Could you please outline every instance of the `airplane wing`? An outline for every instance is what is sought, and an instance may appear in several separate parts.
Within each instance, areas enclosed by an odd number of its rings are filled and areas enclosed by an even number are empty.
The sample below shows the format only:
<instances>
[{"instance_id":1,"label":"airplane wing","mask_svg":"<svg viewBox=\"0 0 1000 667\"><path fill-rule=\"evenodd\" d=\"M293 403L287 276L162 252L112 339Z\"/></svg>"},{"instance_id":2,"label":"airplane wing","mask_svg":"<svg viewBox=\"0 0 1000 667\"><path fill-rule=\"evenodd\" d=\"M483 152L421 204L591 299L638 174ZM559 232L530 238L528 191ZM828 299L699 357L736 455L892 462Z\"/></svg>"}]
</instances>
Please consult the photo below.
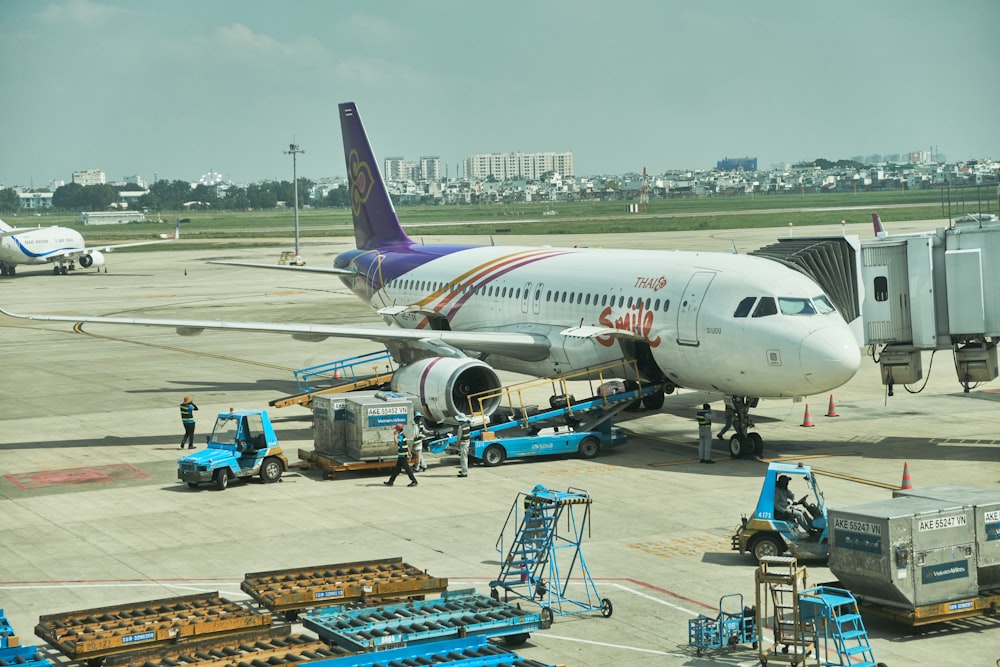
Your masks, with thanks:
<instances>
[{"instance_id":1,"label":"airplane wing","mask_svg":"<svg viewBox=\"0 0 1000 667\"><path fill-rule=\"evenodd\" d=\"M94 252L108 253L114 250L122 248L164 243L169 242L168 240L158 240L154 241L149 241L91 247L87 247L80 249L66 249L48 254L44 257L48 261L57 261L61 259L73 258L88 255Z\"/></svg>"},{"instance_id":2,"label":"airplane wing","mask_svg":"<svg viewBox=\"0 0 1000 667\"><path fill-rule=\"evenodd\" d=\"M296 265L282 265L244 262L228 261L210 261L206 263L234 266L292 271L308 272L341 275L357 275L356 271L352 269L342 269L334 267L315 267Z\"/></svg>"},{"instance_id":3,"label":"airplane wing","mask_svg":"<svg viewBox=\"0 0 1000 667\"><path fill-rule=\"evenodd\" d=\"M548 353L550 342L547 337L538 334L510 332L420 330L396 328L380 328L340 325L275 323L269 322L137 318L40 315L14 313L0 308L0 312L11 317L30 320L172 327L181 335L197 335L206 329L246 331L287 334L298 340L316 342L332 337L372 340L384 344L409 344L439 350L441 344L464 350L515 356L521 358L544 358Z\"/></svg>"}]
</instances>

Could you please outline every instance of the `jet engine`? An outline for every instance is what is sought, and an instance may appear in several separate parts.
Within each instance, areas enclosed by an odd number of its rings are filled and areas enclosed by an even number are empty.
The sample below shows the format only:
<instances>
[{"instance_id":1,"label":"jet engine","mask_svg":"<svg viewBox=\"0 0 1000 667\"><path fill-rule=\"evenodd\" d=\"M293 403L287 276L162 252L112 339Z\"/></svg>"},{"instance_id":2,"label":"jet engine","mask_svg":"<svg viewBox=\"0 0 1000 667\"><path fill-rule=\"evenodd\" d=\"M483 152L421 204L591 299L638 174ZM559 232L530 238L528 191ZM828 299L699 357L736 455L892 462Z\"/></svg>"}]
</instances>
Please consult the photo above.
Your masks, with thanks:
<instances>
[{"instance_id":1,"label":"jet engine","mask_svg":"<svg viewBox=\"0 0 1000 667\"><path fill-rule=\"evenodd\" d=\"M428 357L403 366L394 373L392 390L418 396L428 419L437 422L454 422L458 413L470 414L469 396L498 389L503 385L494 369L481 361L465 357ZM496 394L480 405L476 398L470 410L477 413L480 409L489 417L501 404L501 397Z\"/></svg>"},{"instance_id":2,"label":"jet engine","mask_svg":"<svg viewBox=\"0 0 1000 667\"><path fill-rule=\"evenodd\" d=\"M81 255L78 260L81 267L86 268L105 266L105 259L103 253L95 250L87 254Z\"/></svg>"}]
</instances>

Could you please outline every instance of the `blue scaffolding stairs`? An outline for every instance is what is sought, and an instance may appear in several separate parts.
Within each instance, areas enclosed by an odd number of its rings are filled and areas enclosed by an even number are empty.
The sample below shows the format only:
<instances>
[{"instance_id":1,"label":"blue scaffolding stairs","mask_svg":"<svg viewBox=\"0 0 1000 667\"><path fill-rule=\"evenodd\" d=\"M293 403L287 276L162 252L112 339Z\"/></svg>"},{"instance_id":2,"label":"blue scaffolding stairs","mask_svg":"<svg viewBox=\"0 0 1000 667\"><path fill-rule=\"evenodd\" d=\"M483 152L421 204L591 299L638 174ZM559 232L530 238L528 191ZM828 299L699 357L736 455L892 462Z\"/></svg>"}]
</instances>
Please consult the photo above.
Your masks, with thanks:
<instances>
[{"instance_id":1,"label":"blue scaffolding stairs","mask_svg":"<svg viewBox=\"0 0 1000 667\"><path fill-rule=\"evenodd\" d=\"M827 586L820 586L800 592L798 601L800 622L804 625L805 634L812 633L817 654L818 664L825 666L876 667L876 663L866 630L859 612L857 601L849 591Z\"/></svg>"},{"instance_id":2,"label":"blue scaffolding stairs","mask_svg":"<svg viewBox=\"0 0 1000 667\"><path fill-rule=\"evenodd\" d=\"M316 365L293 371L299 392L283 398L270 401L269 406L278 408L294 405L301 405L309 407L314 395L333 393L342 393L381 386L391 381L396 366L391 355L387 350L383 350ZM326 386L319 386L320 381Z\"/></svg>"},{"instance_id":3,"label":"blue scaffolding stairs","mask_svg":"<svg viewBox=\"0 0 1000 667\"><path fill-rule=\"evenodd\" d=\"M552 491L538 484L528 493L519 493L513 504L496 545L497 551L503 556L499 576L490 582L491 594L496 600L500 599L499 589L504 589L504 602L512 596L534 602L541 606L543 618L550 622L554 612L561 615L600 611L604 617L611 617L613 609L610 599L600 597L581 551L581 543L588 523L591 498L585 490L569 488L566 492ZM569 597L569 584L577 571L584 588L583 597ZM559 528L565 517L566 530L561 534Z\"/></svg>"}]
</instances>

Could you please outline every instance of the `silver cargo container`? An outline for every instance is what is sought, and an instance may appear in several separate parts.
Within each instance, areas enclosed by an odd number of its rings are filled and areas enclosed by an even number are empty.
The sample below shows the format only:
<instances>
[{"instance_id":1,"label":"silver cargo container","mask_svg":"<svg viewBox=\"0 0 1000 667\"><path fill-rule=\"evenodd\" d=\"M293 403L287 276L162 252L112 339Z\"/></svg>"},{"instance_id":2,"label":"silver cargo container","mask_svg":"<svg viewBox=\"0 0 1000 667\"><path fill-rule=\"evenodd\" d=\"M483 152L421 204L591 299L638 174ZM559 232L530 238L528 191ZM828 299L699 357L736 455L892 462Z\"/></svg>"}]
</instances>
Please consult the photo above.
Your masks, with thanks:
<instances>
[{"instance_id":1,"label":"silver cargo container","mask_svg":"<svg viewBox=\"0 0 1000 667\"><path fill-rule=\"evenodd\" d=\"M321 395L313 396L312 402L313 412L314 449L318 452L336 457L346 455L345 429L347 416L346 405L346 399L343 394L333 395Z\"/></svg>"},{"instance_id":2,"label":"silver cargo container","mask_svg":"<svg viewBox=\"0 0 1000 667\"><path fill-rule=\"evenodd\" d=\"M889 500L829 510L830 544L829 568L845 587L862 599L907 610L928 605L978 596L974 549L974 520L971 509L959 503L912 497L900 497Z\"/></svg>"},{"instance_id":3,"label":"silver cargo container","mask_svg":"<svg viewBox=\"0 0 1000 667\"><path fill-rule=\"evenodd\" d=\"M927 498L959 503L972 509L975 520L975 532L977 572L978 582L981 590L990 590L1000 585L1000 492L957 484L951 484L913 489L899 490L893 492L894 497L903 496Z\"/></svg>"},{"instance_id":4,"label":"silver cargo container","mask_svg":"<svg viewBox=\"0 0 1000 667\"><path fill-rule=\"evenodd\" d=\"M408 437L412 437L412 430L414 422L414 399L398 393L377 391L379 392L353 392L346 397L345 442L348 456L361 461L383 460L396 457L396 450L394 427L399 422L404 425Z\"/></svg>"}]
</instances>

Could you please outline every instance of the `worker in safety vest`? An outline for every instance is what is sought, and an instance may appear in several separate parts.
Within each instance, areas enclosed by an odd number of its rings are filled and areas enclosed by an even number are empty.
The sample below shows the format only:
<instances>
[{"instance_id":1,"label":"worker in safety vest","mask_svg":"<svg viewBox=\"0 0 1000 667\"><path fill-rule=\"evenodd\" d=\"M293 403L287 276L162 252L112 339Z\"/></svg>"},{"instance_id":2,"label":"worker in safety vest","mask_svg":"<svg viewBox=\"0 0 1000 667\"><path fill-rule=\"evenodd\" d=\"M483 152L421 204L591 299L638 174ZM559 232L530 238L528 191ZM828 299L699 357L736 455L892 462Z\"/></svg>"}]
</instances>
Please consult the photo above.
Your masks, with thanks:
<instances>
[{"instance_id":1,"label":"worker in safety vest","mask_svg":"<svg viewBox=\"0 0 1000 667\"><path fill-rule=\"evenodd\" d=\"M471 440L471 425L469 419L466 415L460 413L455 417L458 421L458 434L460 465L460 470L457 477L468 477L468 459Z\"/></svg>"},{"instance_id":2,"label":"worker in safety vest","mask_svg":"<svg viewBox=\"0 0 1000 667\"><path fill-rule=\"evenodd\" d=\"M413 440L413 450L416 457L416 463L415 472L422 472L426 470L424 458L424 449L423 445L425 434L423 428L423 417L418 414L414 416L415 430Z\"/></svg>"},{"instance_id":3,"label":"worker in safety vest","mask_svg":"<svg viewBox=\"0 0 1000 667\"><path fill-rule=\"evenodd\" d=\"M712 444L712 421L715 416L708 403L704 403L701 410L696 413L699 429L699 462L704 463L713 464L711 448Z\"/></svg>"},{"instance_id":4,"label":"worker in safety vest","mask_svg":"<svg viewBox=\"0 0 1000 667\"><path fill-rule=\"evenodd\" d=\"M390 477L383 485L392 486L396 478L400 471L405 471L411 481L409 487L417 486L417 482L409 463L409 448L405 434L403 424L396 424L394 428L395 436L397 447L397 460Z\"/></svg>"}]
</instances>

